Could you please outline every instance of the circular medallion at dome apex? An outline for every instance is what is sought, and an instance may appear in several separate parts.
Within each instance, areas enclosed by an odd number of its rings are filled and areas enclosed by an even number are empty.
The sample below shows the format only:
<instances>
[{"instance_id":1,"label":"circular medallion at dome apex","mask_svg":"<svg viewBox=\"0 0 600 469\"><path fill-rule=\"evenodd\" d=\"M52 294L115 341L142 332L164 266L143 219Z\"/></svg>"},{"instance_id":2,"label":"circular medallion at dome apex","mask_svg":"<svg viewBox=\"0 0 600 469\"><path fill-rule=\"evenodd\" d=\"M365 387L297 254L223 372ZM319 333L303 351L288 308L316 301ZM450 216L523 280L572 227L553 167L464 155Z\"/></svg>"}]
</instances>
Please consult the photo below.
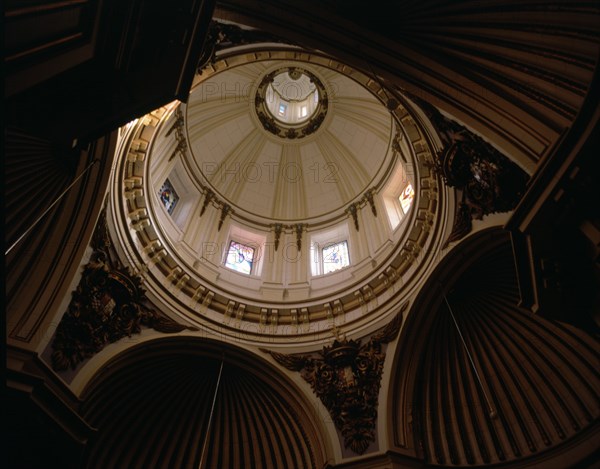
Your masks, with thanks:
<instances>
[{"instance_id":1,"label":"circular medallion at dome apex","mask_svg":"<svg viewBox=\"0 0 600 469\"><path fill-rule=\"evenodd\" d=\"M185 121L191 156L184 162L189 172L201 187L207 186L220 198L226 201L238 215L265 224L280 222L319 222L342 216L348 204L359 199L368 189L381 184L394 165L394 157L391 145L394 130L390 113L377 97L362 85L341 73L316 64L287 60L267 60L222 69L196 85L185 108ZM289 69L301 71L300 81L307 77L312 79L319 97L319 103L312 118L301 125L310 125L317 116L323 116L316 131L302 138L284 138L265 129L256 107L256 96L271 83L270 78L288 74ZM315 96L307 85L304 92L309 99ZM262 102L261 113L266 116L270 112ZM287 130L303 131L292 126Z\"/></svg>"},{"instance_id":2,"label":"circular medallion at dome apex","mask_svg":"<svg viewBox=\"0 0 600 469\"><path fill-rule=\"evenodd\" d=\"M315 75L300 67L286 67L271 72L264 77L256 90L255 99L256 114L265 130L282 138L293 139L300 139L317 131L325 119L328 108L328 99L326 90L322 83Z\"/></svg>"},{"instance_id":3,"label":"circular medallion at dome apex","mask_svg":"<svg viewBox=\"0 0 600 469\"><path fill-rule=\"evenodd\" d=\"M273 102L278 98L289 103L295 102L311 104L318 101L319 97L319 93L314 82L314 76L311 77L305 70L298 68L290 68L273 75L273 79L268 86L269 92ZM287 115L281 115L284 113L274 113L275 109L269 102L269 108L277 119L287 123L292 123ZM299 121L307 119L313 112L307 112L298 119Z\"/></svg>"}]
</instances>

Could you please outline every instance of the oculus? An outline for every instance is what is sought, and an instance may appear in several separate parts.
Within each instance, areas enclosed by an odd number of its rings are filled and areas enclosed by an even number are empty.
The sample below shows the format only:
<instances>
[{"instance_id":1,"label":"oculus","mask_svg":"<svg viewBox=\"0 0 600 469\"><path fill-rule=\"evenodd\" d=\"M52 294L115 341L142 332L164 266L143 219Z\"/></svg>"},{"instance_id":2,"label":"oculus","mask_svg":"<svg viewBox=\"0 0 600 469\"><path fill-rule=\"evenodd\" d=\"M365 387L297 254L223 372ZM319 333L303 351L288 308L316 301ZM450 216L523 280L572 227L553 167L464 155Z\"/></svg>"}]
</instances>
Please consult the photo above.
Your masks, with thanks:
<instances>
[{"instance_id":1,"label":"oculus","mask_svg":"<svg viewBox=\"0 0 600 469\"><path fill-rule=\"evenodd\" d=\"M264 76L257 89L255 99L256 114L264 129L269 132L282 138L293 139L302 138L315 132L323 122L327 113L328 105L327 93L323 84L314 74L302 68L296 67L284 67L271 72Z\"/></svg>"}]
</instances>

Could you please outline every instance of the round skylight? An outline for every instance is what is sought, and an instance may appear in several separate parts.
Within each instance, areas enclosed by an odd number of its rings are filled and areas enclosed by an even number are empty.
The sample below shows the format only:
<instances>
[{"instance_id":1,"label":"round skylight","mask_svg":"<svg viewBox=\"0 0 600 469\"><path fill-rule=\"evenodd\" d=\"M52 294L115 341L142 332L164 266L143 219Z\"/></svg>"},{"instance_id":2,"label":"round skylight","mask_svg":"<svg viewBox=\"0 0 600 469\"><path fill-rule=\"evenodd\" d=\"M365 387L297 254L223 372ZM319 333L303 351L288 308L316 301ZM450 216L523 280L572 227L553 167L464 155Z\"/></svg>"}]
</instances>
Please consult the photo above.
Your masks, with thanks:
<instances>
[{"instance_id":1,"label":"round skylight","mask_svg":"<svg viewBox=\"0 0 600 469\"><path fill-rule=\"evenodd\" d=\"M328 102L327 93L323 84L314 74L303 68L293 66L289 66L272 71L263 77L257 89L255 98L256 114L265 130L282 138L291 139L299 139L316 132L324 120L328 109Z\"/></svg>"},{"instance_id":2,"label":"round skylight","mask_svg":"<svg viewBox=\"0 0 600 469\"><path fill-rule=\"evenodd\" d=\"M267 108L272 116L280 122L287 124L297 124L302 123L312 117L318 106L319 102L319 93L316 86L309 76L302 69L292 68L287 71L278 74L273 77L273 81L267 86L265 99Z\"/></svg>"}]
</instances>

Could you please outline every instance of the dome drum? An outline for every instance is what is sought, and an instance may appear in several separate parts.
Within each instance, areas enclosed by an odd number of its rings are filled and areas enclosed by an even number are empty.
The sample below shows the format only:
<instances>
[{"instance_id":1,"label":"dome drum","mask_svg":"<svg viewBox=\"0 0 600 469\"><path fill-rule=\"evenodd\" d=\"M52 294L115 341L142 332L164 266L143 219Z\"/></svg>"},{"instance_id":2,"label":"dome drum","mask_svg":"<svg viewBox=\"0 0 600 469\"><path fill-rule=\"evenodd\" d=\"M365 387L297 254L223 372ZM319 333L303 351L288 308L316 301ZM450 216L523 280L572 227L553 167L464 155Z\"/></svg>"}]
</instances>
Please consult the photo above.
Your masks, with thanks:
<instances>
[{"instance_id":1,"label":"dome drum","mask_svg":"<svg viewBox=\"0 0 600 469\"><path fill-rule=\"evenodd\" d=\"M224 178L201 171L215 154L206 138L197 134L195 122L203 116L199 111L212 105L191 98L187 105L178 107L176 103L158 112L162 117L158 123L144 119L129 128L122 153L129 155L143 135L148 147L134 164L125 157L116 174L115 184L142 186L142 194L123 201L114 200L114 217L129 220L128 226L121 225L118 234L130 249L127 255L135 269L144 273L146 289L188 318L209 328L250 340L294 337L298 340L314 340L315 332L328 330L335 323L350 327L372 327L372 315L383 317L403 300L402 291L419 278L419 271L430 264L425 255L443 234L436 225L443 195L436 175L431 170L433 148L409 110L409 104L398 106L392 114L372 92L373 80L352 72L352 80L340 75L333 68L318 71L337 91L334 115L330 116L314 142L324 152L343 149L336 134L342 125L360 131L346 102L345 92L354 94L354 107L389 125L385 147L364 146L356 152L369 148L383 149L378 173L350 198L338 199L339 209L307 219L266 218L247 212L253 188L247 181L232 185ZM318 253L322 263L326 253L322 248L346 241L351 263L324 275L310 266ZM168 213L159 193L167 177L181 197L172 213ZM240 254L255 256L244 272L226 265L234 243ZM272 73L288 72L294 63L287 59L284 66L252 64L259 79ZM402 210L398 197L409 180L415 201ZM175 125L183 125L187 151L172 153L180 144L172 130ZM390 213L386 196L397 206L402 221L394 225L388 219ZM258 128L239 140L245 142L255 138L265 138L263 129ZM210 129L212 119L220 126L225 125L214 113L202 121ZM330 185L337 190L346 190L344 173L336 183ZM293 68L304 71L317 65L297 63ZM348 158L352 161L356 156L347 150L336 158ZM236 158L243 147L234 145L231 156ZM290 195L300 186L290 184L285 192ZM229 70L221 67L220 72L207 78L215 79ZM280 139L283 159L286 151L285 139ZM418 131L405 134L405 124ZM228 99L219 109L228 108ZM190 198L185 192L199 193ZM184 209L188 215L178 218ZM277 181L278 188L287 181Z\"/></svg>"}]
</instances>

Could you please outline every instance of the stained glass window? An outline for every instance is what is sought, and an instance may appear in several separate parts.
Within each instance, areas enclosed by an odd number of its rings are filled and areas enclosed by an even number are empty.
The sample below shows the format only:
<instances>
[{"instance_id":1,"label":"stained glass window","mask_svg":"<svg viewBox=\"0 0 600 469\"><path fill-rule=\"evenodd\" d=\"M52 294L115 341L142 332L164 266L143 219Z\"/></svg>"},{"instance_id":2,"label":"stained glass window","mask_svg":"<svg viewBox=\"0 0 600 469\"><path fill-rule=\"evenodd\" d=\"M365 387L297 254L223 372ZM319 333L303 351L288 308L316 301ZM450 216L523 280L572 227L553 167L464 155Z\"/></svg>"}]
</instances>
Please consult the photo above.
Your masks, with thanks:
<instances>
[{"instance_id":1,"label":"stained glass window","mask_svg":"<svg viewBox=\"0 0 600 469\"><path fill-rule=\"evenodd\" d=\"M169 179L166 179L163 185L160 190L159 194L160 198L168 213L172 214L175 207L179 199L179 198Z\"/></svg>"},{"instance_id":2,"label":"stained glass window","mask_svg":"<svg viewBox=\"0 0 600 469\"><path fill-rule=\"evenodd\" d=\"M249 275L252 270L255 249L249 246L239 243L235 241L231 241L229 247L227 258L225 263L226 267L230 268L241 273Z\"/></svg>"},{"instance_id":3,"label":"stained glass window","mask_svg":"<svg viewBox=\"0 0 600 469\"><path fill-rule=\"evenodd\" d=\"M323 266L323 275L340 269L346 267L350 264L349 260L348 245L346 240L341 242L329 245L323 248L322 252Z\"/></svg>"},{"instance_id":4,"label":"stained glass window","mask_svg":"<svg viewBox=\"0 0 600 469\"><path fill-rule=\"evenodd\" d=\"M409 183L406 187L402 193L399 198L403 212L407 213L412 203L415 194L412 185Z\"/></svg>"}]
</instances>

